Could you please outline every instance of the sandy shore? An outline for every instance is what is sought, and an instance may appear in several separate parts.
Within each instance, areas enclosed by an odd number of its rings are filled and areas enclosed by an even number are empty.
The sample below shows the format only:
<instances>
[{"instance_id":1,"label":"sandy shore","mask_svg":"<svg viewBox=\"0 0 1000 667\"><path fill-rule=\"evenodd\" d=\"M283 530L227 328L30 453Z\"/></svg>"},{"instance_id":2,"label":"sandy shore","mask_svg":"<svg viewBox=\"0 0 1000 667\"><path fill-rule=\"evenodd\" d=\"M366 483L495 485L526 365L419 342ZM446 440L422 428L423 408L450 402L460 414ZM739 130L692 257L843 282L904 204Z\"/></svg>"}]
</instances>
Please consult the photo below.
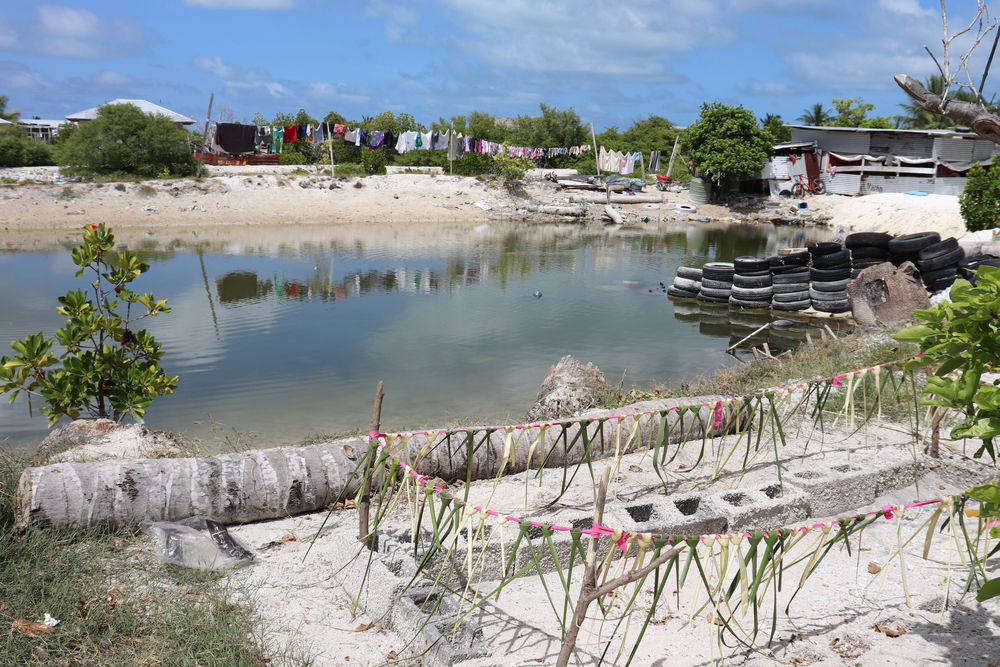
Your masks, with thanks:
<instances>
[{"instance_id":1,"label":"sandy shore","mask_svg":"<svg viewBox=\"0 0 1000 667\"><path fill-rule=\"evenodd\" d=\"M551 220L527 210L530 205L564 205L575 192L565 191L547 180L531 179L517 196L477 178L443 175L404 174L343 179L286 167L211 168L208 178L130 183L89 183L55 182L58 173L52 170L7 170L3 173L35 182L0 185L0 244L7 232L34 230L73 230L103 222L114 228L185 227L215 225L252 225L281 223L365 225L476 222L499 218ZM809 198L803 211L797 201L781 202L778 210L785 216L832 225L842 236L853 231L881 231L896 234L935 230L944 237L965 235L956 197L933 195L880 194L861 197L834 195ZM619 207L628 224L641 226L685 220L709 219L752 224L759 218L772 213L761 204L740 208L698 204L693 211L678 208L689 204L687 190L662 192L647 186L645 194L659 199L659 203L623 204ZM602 204L585 205L587 222L601 225Z\"/></svg>"}]
</instances>

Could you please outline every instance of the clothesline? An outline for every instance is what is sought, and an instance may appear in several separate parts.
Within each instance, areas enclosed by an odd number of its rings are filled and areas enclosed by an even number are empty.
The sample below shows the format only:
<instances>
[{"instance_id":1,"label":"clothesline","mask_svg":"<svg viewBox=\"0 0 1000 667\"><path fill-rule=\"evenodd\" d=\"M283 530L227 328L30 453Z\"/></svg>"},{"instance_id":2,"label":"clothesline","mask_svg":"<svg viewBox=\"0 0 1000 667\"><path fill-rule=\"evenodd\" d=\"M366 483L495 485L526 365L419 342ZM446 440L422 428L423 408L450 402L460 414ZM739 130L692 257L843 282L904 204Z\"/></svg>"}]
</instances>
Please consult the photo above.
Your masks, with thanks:
<instances>
[{"instance_id":1,"label":"clothesline","mask_svg":"<svg viewBox=\"0 0 1000 667\"><path fill-rule=\"evenodd\" d=\"M266 150L273 153L281 153L285 143L293 143L303 139L308 143L321 144L335 137L341 137L345 143L374 150L390 145L401 154L416 150L447 150L449 159L460 159L470 153L517 156L538 159L563 155L578 155L592 149L590 145L544 148L512 146L447 131L415 132L370 131L359 128L349 128L346 124L324 123L317 126L262 126L215 122L209 128L204 143L214 152L237 154Z\"/></svg>"}]
</instances>

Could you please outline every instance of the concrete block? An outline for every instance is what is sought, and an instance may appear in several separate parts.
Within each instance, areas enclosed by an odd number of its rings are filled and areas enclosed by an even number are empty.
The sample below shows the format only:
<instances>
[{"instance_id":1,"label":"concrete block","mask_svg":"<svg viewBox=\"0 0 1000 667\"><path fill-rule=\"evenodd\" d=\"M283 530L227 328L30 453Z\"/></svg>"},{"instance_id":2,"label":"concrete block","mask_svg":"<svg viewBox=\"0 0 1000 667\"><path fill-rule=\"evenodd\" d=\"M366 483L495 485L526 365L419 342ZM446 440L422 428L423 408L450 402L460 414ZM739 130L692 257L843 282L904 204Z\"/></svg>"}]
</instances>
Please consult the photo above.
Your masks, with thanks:
<instances>
[{"instance_id":1,"label":"concrete block","mask_svg":"<svg viewBox=\"0 0 1000 667\"><path fill-rule=\"evenodd\" d=\"M728 518L728 526L724 532L731 533L752 531L779 527L805 520L809 515L809 499L803 491L784 480L783 485L776 482L754 488L736 489L715 494L712 498Z\"/></svg>"}]
</instances>

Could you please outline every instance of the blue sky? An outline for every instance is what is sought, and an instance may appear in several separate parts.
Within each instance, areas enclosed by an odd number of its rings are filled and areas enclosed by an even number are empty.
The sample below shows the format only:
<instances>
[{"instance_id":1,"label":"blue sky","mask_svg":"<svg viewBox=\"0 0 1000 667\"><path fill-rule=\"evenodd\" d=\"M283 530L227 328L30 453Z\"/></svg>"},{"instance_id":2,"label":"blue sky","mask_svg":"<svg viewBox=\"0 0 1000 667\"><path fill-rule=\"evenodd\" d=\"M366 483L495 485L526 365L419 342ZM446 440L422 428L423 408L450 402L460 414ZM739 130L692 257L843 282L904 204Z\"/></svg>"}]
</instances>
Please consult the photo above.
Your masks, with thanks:
<instances>
[{"instance_id":1,"label":"blue sky","mask_svg":"<svg viewBox=\"0 0 1000 667\"><path fill-rule=\"evenodd\" d=\"M0 92L26 117L57 118L118 98L143 98L202 121L210 94L215 92L215 119L220 105L228 105L237 120L305 109L320 120L331 109L352 120L387 110L410 113L421 123L478 110L501 116L537 115L540 102L563 109L572 107L599 132L608 126L627 127L632 120L656 113L684 126L695 121L702 101L741 104L761 115L771 111L792 122L816 101L830 107L833 97L859 97L876 104L876 115L895 115L906 98L891 77L898 72L922 78L937 71L923 44L941 54L940 4L927 0L839 0L833 3L796 0L414 0L160 0L156 2L89 1L58 4L3 3L0 13ZM952 4L952 25L968 20L969 2ZM986 44L973 64L977 84L990 44Z\"/></svg>"}]
</instances>

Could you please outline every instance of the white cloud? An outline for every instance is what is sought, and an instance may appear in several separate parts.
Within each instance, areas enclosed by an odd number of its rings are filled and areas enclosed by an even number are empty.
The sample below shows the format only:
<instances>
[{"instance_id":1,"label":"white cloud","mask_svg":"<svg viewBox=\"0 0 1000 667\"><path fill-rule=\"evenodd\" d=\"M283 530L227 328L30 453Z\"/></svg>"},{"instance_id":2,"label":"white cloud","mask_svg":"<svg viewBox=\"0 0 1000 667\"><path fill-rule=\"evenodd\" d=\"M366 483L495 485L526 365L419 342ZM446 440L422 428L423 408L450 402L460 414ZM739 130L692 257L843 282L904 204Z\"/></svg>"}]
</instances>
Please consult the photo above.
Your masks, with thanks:
<instances>
[{"instance_id":1,"label":"white cloud","mask_svg":"<svg viewBox=\"0 0 1000 667\"><path fill-rule=\"evenodd\" d=\"M296 4L296 0L184 0L184 4L192 6L196 6L221 9L244 9L267 10L283 10L293 8Z\"/></svg>"},{"instance_id":2,"label":"white cloud","mask_svg":"<svg viewBox=\"0 0 1000 667\"><path fill-rule=\"evenodd\" d=\"M141 22L135 19L120 17L102 18L90 10L45 4L30 7L37 19L20 23L0 16L0 49L11 52L52 57L62 57L82 59L110 59L146 55L151 52L145 36L145 29Z\"/></svg>"},{"instance_id":3,"label":"white cloud","mask_svg":"<svg viewBox=\"0 0 1000 667\"><path fill-rule=\"evenodd\" d=\"M737 85L736 90L739 94L747 96L785 96L801 94L801 90L784 82L764 82L754 79L750 79L747 85Z\"/></svg>"},{"instance_id":4,"label":"white cloud","mask_svg":"<svg viewBox=\"0 0 1000 667\"><path fill-rule=\"evenodd\" d=\"M324 82L313 82L307 88L307 95L318 100L331 101L335 101L354 104L365 104L369 102L371 97L367 95L352 92L352 88L343 84L338 84L334 85Z\"/></svg>"}]
</instances>

